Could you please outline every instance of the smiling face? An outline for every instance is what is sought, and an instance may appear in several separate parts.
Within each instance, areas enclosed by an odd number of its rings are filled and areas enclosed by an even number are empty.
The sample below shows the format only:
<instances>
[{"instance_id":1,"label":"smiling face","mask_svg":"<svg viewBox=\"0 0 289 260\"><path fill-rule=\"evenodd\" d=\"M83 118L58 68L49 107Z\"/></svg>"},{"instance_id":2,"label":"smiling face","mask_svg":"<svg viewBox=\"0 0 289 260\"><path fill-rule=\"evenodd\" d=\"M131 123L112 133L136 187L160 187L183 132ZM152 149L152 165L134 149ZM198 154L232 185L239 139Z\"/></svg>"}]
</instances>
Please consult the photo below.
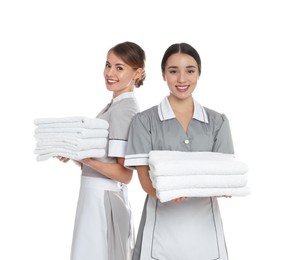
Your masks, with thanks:
<instances>
[{"instance_id":1,"label":"smiling face","mask_svg":"<svg viewBox=\"0 0 289 260\"><path fill-rule=\"evenodd\" d=\"M112 52L108 52L106 64L104 70L104 75L106 87L109 91L113 91L113 96L115 97L125 92L129 92L134 90L135 79L139 77L140 70L132 68L121 59Z\"/></svg>"},{"instance_id":2,"label":"smiling face","mask_svg":"<svg viewBox=\"0 0 289 260\"><path fill-rule=\"evenodd\" d=\"M183 99L190 98L193 92L196 87L199 76L198 65L195 59L191 56L187 54L179 53L175 53L168 58L166 62L165 69L163 75L163 79L167 82L170 92L170 96L171 96L177 99Z\"/></svg>"}]
</instances>

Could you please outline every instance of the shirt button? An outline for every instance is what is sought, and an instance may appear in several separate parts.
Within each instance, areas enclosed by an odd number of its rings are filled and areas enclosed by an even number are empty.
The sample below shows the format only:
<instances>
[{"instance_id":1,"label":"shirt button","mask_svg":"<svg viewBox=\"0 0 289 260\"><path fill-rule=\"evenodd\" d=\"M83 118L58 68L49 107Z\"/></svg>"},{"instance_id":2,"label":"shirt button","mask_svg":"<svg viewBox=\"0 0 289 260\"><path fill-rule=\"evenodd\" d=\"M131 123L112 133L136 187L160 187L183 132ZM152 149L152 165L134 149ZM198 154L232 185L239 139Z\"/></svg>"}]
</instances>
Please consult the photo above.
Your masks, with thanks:
<instances>
[{"instance_id":1,"label":"shirt button","mask_svg":"<svg viewBox=\"0 0 289 260\"><path fill-rule=\"evenodd\" d=\"M189 144L190 141L189 140L185 140L184 142L185 144Z\"/></svg>"}]
</instances>

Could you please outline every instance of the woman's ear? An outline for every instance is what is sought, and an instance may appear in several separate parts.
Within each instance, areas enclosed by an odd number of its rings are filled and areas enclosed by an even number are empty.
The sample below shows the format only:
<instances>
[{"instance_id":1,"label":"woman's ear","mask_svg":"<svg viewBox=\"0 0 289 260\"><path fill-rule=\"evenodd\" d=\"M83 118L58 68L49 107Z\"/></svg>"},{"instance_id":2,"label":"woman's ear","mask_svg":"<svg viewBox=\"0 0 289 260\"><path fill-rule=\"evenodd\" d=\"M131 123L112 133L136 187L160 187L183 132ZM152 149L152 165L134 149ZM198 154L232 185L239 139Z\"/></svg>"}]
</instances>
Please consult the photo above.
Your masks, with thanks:
<instances>
[{"instance_id":1,"label":"woman's ear","mask_svg":"<svg viewBox=\"0 0 289 260\"><path fill-rule=\"evenodd\" d=\"M142 68L138 68L135 72L134 80L135 79L136 79L140 78L141 74L142 74L143 70Z\"/></svg>"}]
</instances>

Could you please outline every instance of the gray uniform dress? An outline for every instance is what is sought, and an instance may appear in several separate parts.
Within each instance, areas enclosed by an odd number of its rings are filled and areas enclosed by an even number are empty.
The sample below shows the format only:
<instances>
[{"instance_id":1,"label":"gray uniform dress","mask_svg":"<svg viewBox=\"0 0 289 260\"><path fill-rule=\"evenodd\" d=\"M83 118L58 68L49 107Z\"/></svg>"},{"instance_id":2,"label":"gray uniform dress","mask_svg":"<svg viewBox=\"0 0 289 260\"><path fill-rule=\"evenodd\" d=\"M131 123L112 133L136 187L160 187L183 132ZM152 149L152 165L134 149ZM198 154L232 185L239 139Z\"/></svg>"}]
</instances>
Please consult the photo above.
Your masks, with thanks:
<instances>
[{"instance_id":1,"label":"gray uniform dress","mask_svg":"<svg viewBox=\"0 0 289 260\"><path fill-rule=\"evenodd\" d=\"M133 255L133 260L149 260L153 259L164 260L228 260L221 218L218 205L217 198L213 197L195 198L190 198L180 203L174 203L170 202L162 203L158 200L147 196L139 228L137 240ZM226 116L204 107L194 101L194 114L186 133L177 120L169 103L166 97L160 105L151 108L136 115L131 125L125 165L128 167L134 167L140 165L148 165L148 153L152 150L197 151L204 151L228 153L234 153L229 124Z\"/></svg>"},{"instance_id":2,"label":"gray uniform dress","mask_svg":"<svg viewBox=\"0 0 289 260\"><path fill-rule=\"evenodd\" d=\"M126 186L108 178L90 167L83 165L79 198L76 215L71 256L71 260L81 260L79 259L92 260L98 259L105 260L126 260L131 259L131 253L134 241L133 234L130 208L127 197ZM139 107L133 93L129 92L120 95L113 99L111 103L96 116L109 122L109 128L108 143L105 157L97 159L107 163L116 163L116 157L125 157L125 153L127 145L128 133L130 124L133 117L139 111Z\"/></svg>"}]
</instances>

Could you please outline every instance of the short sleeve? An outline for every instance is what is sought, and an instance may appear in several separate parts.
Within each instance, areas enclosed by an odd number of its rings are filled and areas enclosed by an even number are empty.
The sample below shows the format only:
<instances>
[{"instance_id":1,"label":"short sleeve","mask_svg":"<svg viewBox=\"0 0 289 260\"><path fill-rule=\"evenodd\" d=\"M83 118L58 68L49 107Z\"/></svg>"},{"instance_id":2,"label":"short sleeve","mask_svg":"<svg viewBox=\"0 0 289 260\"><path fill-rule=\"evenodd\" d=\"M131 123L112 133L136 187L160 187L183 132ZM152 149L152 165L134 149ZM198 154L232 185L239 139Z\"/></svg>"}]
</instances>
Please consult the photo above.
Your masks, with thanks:
<instances>
[{"instance_id":1,"label":"short sleeve","mask_svg":"<svg viewBox=\"0 0 289 260\"><path fill-rule=\"evenodd\" d=\"M133 119L130 129L129 133L128 144L125 159L125 166L132 167L144 165L148 165L148 159L149 153L152 149L151 133L150 128L150 123L149 119L146 115L139 113Z\"/></svg>"},{"instance_id":2,"label":"short sleeve","mask_svg":"<svg viewBox=\"0 0 289 260\"><path fill-rule=\"evenodd\" d=\"M109 126L108 147L108 156L113 157L124 157L127 145L128 135L130 125L133 117L136 113L137 112L132 109L128 109L124 110L122 109L118 109L120 110L114 110L111 114L109 120Z\"/></svg>"},{"instance_id":3,"label":"short sleeve","mask_svg":"<svg viewBox=\"0 0 289 260\"><path fill-rule=\"evenodd\" d=\"M234 149L233 144L230 127L229 122L227 118L223 113L221 116L220 127L216 133L214 140L213 151L213 152L217 152L230 154L234 154Z\"/></svg>"}]
</instances>

